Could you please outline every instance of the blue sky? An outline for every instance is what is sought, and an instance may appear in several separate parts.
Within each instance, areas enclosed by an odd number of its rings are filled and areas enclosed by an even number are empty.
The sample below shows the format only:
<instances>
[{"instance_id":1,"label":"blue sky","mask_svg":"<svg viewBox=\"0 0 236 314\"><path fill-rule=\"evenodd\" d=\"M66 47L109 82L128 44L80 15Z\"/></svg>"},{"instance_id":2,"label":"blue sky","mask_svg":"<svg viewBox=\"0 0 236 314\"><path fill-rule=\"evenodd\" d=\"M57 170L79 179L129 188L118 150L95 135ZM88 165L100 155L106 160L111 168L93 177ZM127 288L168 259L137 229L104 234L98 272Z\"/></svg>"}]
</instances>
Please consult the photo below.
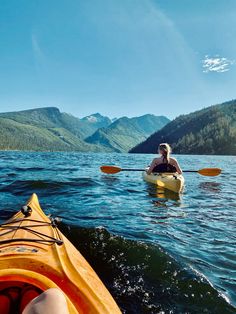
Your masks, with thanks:
<instances>
[{"instance_id":1,"label":"blue sky","mask_svg":"<svg viewBox=\"0 0 236 314\"><path fill-rule=\"evenodd\" d=\"M148 113L167 116L171 118L235 98L236 64L236 0L230 0L98 0L0 0L0 111L2 112L49 106L56 106L62 111L81 117L96 112L113 117L126 116L136 116Z\"/></svg>"}]
</instances>

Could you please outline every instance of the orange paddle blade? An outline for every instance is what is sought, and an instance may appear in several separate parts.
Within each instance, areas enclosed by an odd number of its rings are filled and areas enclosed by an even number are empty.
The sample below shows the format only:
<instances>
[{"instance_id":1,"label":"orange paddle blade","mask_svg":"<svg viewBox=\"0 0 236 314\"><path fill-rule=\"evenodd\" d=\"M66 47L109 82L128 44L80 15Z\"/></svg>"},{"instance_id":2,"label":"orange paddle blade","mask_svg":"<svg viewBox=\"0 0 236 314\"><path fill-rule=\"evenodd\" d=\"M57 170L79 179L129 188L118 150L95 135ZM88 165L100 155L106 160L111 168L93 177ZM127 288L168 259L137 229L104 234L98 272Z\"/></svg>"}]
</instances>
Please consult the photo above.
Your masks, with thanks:
<instances>
[{"instance_id":1,"label":"orange paddle blade","mask_svg":"<svg viewBox=\"0 0 236 314\"><path fill-rule=\"evenodd\" d=\"M122 169L116 166L108 166L104 165L106 166L101 166L100 169L102 172L109 174L114 174L119 172L123 170Z\"/></svg>"},{"instance_id":2,"label":"orange paddle blade","mask_svg":"<svg viewBox=\"0 0 236 314\"><path fill-rule=\"evenodd\" d=\"M198 170L198 173L205 176L216 176L220 174L221 173L221 169L219 168L206 168Z\"/></svg>"}]
</instances>

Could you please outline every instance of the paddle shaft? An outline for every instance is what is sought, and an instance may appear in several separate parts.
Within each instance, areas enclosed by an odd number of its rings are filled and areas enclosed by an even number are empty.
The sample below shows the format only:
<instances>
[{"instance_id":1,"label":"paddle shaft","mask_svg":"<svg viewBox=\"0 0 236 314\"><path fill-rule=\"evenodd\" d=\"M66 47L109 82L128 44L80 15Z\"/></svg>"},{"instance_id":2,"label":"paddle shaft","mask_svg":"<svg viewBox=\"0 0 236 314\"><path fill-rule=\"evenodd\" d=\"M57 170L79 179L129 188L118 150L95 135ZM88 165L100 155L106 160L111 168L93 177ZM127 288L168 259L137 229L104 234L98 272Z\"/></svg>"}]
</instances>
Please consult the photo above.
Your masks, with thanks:
<instances>
[{"instance_id":1,"label":"paddle shaft","mask_svg":"<svg viewBox=\"0 0 236 314\"><path fill-rule=\"evenodd\" d=\"M121 171L145 171L145 169L130 169L126 168L128 169L121 169ZM199 171L197 170L184 170L181 172L191 172L196 173Z\"/></svg>"},{"instance_id":2,"label":"paddle shaft","mask_svg":"<svg viewBox=\"0 0 236 314\"><path fill-rule=\"evenodd\" d=\"M200 171L196 170L184 170L181 172L191 172L196 173Z\"/></svg>"},{"instance_id":3,"label":"paddle shaft","mask_svg":"<svg viewBox=\"0 0 236 314\"><path fill-rule=\"evenodd\" d=\"M122 167L120 171L145 171L145 169L133 169L135 168L129 169L130 168L124 169Z\"/></svg>"}]
</instances>

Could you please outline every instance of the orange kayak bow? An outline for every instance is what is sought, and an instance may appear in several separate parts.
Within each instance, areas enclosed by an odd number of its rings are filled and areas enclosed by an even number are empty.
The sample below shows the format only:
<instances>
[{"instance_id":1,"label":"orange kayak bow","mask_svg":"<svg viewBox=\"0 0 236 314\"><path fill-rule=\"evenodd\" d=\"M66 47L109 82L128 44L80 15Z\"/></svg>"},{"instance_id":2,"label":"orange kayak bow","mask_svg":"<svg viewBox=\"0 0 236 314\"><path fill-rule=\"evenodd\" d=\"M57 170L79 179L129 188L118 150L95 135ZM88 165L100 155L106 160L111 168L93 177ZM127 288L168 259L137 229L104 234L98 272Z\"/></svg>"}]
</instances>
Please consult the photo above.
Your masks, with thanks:
<instances>
[{"instance_id":1,"label":"orange kayak bow","mask_svg":"<svg viewBox=\"0 0 236 314\"><path fill-rule=\"evenodd\" d=\"M32 285L43 291L53 287L59 288L65 295L70 313L117 313L121 313L117 305L112 297L92 268L79 252L61 232L57 228L54 221L46 216L40 207L37 196L34 193L25 206L9 220L0 226L0 291L12 285L21 287L25 283Z\"/></svg>"}]
</instances>

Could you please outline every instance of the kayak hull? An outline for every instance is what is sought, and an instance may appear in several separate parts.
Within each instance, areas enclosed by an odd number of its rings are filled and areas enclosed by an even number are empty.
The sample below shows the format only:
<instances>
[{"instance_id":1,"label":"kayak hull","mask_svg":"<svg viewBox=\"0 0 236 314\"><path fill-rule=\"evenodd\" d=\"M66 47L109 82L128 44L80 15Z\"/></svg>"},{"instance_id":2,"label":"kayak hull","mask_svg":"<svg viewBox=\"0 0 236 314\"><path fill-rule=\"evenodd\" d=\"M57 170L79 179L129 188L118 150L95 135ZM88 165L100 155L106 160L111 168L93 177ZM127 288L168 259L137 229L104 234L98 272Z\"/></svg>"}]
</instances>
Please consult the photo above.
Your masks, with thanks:
<instances>
[{"instance_id":1,"label":"kayak hull","mask_svg":"<svg viewBox=\"0 0 236 314\"><path fill-rule=\"evenodd\" d=\"M145 170L143 173L143 179L147 182L157 185L158 187L166 189L172 191L176 193L180 193L183 189L184 185L184 178L182 175L175 173L153 173L149 175Z\"/></svg>"},{"instance_id":2,"label":"kayak hull","mask_svg":"<svg viewBox=\"0 0 236 314\"><path fill-rule=\"evenodd\" d=\"M54 221L49 219L44 213L40 207L36 194L33 194L27 204L27 208L31 211L30 216L27 217L20 211L16 214L8 221L0 226L0 289L2 290L6 285L10 287L11 283L27 283L32 285L43 291L49 288L59 288L65 295L70 313L121 313L117 305L112 297L92 268L75 247L71 243L57 228Z\"/></svg>"}]
</instances>

